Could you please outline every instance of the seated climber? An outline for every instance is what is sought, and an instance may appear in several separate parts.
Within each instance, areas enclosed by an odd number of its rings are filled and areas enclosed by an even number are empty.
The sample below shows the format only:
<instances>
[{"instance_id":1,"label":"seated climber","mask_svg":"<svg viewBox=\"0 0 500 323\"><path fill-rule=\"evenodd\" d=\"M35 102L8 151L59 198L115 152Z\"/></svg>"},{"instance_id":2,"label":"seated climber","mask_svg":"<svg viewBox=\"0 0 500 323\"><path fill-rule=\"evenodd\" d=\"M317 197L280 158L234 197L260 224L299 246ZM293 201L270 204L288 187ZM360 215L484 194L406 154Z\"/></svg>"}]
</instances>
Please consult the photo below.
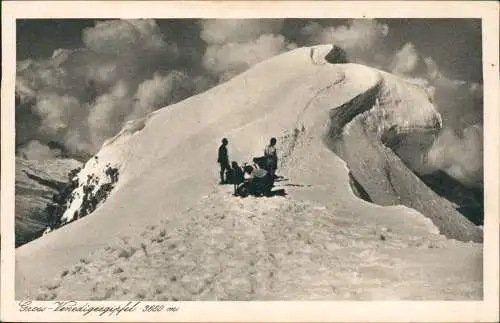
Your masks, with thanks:
<instances>
[{"instance_id":1,"label":"seated climber","mask_svg":"<svg viewBox=\"0 0 500 323\"><path fill-rule=\"evenodd\" d=\"M252 178L251 174L253 170L253 167L245 164L242 168L243 176L243 182L237 185L235 185L235 191L234 195L237 196L246 197L249 193L249 188L251 184L252 180Z\"/></svg>"},{"instance_id":2,"label":"seated climber","mask_svg":"<svg viewBox=\"0 0 500 323\"><path fill-rule=\"evenodd\" d=\"M267 158L264 156L260 157L257 157L253 158L253 162L255 166L256 165L260 168L264 169L268 171L267 166Z\"/></svg>"},{"instance_id":3,"label":"seated climber","mask_svg":"<svg viewBox=\"0 0 500 323\"><path fill-rule=\"evenodd\" d=\"M256 196L269 195L274 183L274 182L269 172L264 169L256 167L253 167L249 165L245 165L243 169L244 169L244 182L236 188L236 195L245 196L251 194Z\"/></svg>"},{"instance_id":4,"label":"seated climber","mask_svg":"<svg viewBox=\"0 0 500 323\"><path fill-rule=\"evenodd\" d=\"M254 169L252 166L244 164L246 165L243 166L244 176L244 182L247 183L251 183L252 177L252 173Z\"/></svg>"},{"instance_id":5,"label":"seated climber","mask_svg":"<svg viewBox=\"0 0 500 323\"><path fill-rule=\"evenodd\" d=\"M252 173L252 184L250 187L250 192L256 196L269 195L270 192L273 186L274 182L272 178L271 173L264 169L260 168L255 168Z\"/></svg>"},{"instance_id":6,"label":"seated climber","mask_svg":"<svg viewBox=\"0 0 500 323\"><path fill-rule=\"evenodd\" d=\"M267 170L261 168L257 168L253 170L252 175L252 183L250 186L250 193L251 193L257 196L262 196L260 195L266 194L268 186L269 180L268 181L269 173Z\"/></svg>"},{"instance_id":7,"label":"seated climber","mask_svg":"<svg viewBox=\"0 0 500 323\"><path fill-rule=\"evenodd\" d=\"M240 167L236 161L232 161L231 166L231 182L234 186L234 195L236 195L237 188L240 184L244 183L244 172L242 168Z\"/></svg>"}]
</instances>

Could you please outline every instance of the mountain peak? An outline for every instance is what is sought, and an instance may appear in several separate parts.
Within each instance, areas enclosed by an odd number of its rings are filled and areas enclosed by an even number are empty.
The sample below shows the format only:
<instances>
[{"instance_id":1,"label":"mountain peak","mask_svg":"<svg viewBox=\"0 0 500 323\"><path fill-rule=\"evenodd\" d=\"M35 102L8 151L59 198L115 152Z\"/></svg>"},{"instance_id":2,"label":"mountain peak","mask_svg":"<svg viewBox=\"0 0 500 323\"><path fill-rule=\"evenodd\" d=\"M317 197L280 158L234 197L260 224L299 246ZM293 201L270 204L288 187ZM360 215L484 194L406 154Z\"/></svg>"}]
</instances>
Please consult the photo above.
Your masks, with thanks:
<instances>
[{"instance_id":1,"label":"mountain peak","mask_svg":"<svg viewBox=\"0 0 500 323\"><path fill-rule=\"evenodd\" d=\"M415 223L426 222L426 235L433 236L435 227L448 238L467 241L482 241L482 232L460 214L451 204L428 188L412 170L426 167L423 156L443 122L424 88L394 75L361 65L351 63L331 44L296 49L262 62L227 82L200 94L154 112L144 119L131 122L116 136L108 141L96 155L86 163L79 175L79 185L74 194L84 194L83 183L90 175L94 192L107 182L106 168L110 165L119 171L120 177L105 203L100 204L91 215L63 227L18 249L18 293L24 295L62 268L76 262L82 257L110 243L119 236L133 236L150 225L168 219L171 229L189 227L197 218L182 218L185 213L211 191L225 194L224 199L235 199L229 191L218 190L217 149L222 138L228 138L229 159L242 164L262 155L271 137L278 138L279 173L292 185L276 184L289 193L287 199L308 199L327 205L332 215L348 213L363 221L388 221L404 234L413 235ZM64 217L68 222L81 206L82 198L75 198L68 205ZM367 203L354 195L351 177L362 187L373 203ZM32 269L42 259L53 259L42 272L32 274ZM206 208L219 208L218 204L207 204Z\"/></svg>"}]
</instances>

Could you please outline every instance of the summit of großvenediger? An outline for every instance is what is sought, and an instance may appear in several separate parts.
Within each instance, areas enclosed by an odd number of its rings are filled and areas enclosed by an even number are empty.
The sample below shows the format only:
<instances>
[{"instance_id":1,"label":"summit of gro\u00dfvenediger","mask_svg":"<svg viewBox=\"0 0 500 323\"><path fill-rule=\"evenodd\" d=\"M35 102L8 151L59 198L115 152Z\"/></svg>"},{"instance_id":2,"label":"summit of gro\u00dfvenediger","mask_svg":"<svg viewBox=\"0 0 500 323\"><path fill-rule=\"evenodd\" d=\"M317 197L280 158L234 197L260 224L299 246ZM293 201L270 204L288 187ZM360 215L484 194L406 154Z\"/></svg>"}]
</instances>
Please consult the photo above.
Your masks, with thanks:
<instances>
[{"instance_id":1,"label":"summit of gro\u00dfvenediger","mask_svg":"<svg viewBox=\"0 0 500 323\"><path fill-rule=\"evenodd\" d=\"M413 145L395 153L384 141L386 133L429 141L441 126L441 119L424 88L382 71L352 63L332 64L323 58L332 50L330 44L296 49L262 62L227 82L205 92L154 112L146 118L129 122L117 136L108 140L96 156L89 160L78 176L82 182L91 174L97 177L96 190L104 181L106 164L118 167L120 177L109 198L92 213L16 250L16 297L34 296L49 299L61 297L112 299L131 298L140 294L143 299L175 298L180 299L284 299L297 295L287 289L291 277L304 277L293 285L301 298L322 299L432 298L446 290L448 298L481 297L481 245L456 241L482 241L482 232L457 212L450 204L427 187L397 155L408 156L419 153ZM292 185L283 184L288 196L238 202L225 187L217 187L216 149L222 137L228 138L230 159L242 162L260 156L270 137L277 137L281 162L278 173L288 179ZM118 265L124 279L97 280L95 290L104 289L100 297L81 287L81 281L95 280L106 271L115 272ZM178 275L173 288L157 286L158 290L142 291L140 276L157 282ZM144 261L171 263L164 271L156 272L143 268ZM354 177L373 203L358 199L351 185ZM64 216L69 220L81 204L81 199L74 198ZM359 287L360 293L335 294L346 285ZM315 286L318 274L326 281L331 278L335 286ZM375 286L364 286L368 280L358 280L359 275L374 275ZM202 276L213 282L193 293ZM38 289L55 277L57 282L54 288ZM244 287L234 290L229 285L240 279ZM384 265L388 257L395 257L393 269ZM372 256L358 259L354 256L364 252ZM109 247L118 240L123 241L122 247ZM356 273L351 279L341 278L349 272ZM258 281L259 275L268 275L265 280ZM344 262L349 268L342 269L338 265ZM44 271L35 269L43 262ZM445 289L456 283L456 290ZM115 259L119 265L105 259Z\"/></svg>"}]
</instances>

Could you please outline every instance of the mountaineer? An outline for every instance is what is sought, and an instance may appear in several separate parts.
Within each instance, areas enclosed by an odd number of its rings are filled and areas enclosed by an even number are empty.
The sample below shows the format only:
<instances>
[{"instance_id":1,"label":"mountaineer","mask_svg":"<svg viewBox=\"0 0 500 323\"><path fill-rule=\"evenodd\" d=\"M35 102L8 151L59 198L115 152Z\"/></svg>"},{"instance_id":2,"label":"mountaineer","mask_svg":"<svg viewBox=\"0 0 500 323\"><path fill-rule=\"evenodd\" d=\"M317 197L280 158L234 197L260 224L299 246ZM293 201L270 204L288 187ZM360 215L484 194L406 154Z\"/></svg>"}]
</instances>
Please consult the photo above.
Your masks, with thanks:
<instances>
[{"instance_id":1,"label":"mountaineer","mask_svg":"<svg viewBox=\"0 0 500 323\"><path fill-rule=\"evenodd\" d=\"M276 171L278 163L277 153L275 145L276 145L276 138L272 137L270 141L270 144L265 148L264 155L266 159L266 169L270 174L273 179L273 181L276 177Z\"/></svg>"},{"instance_id":2,"label":"mountaineer","mask_svg":"<svg viewBox=\"0 0 500 323\"><path fill-rule=\"evenodd\" d=\"M257 167L249 165L245 165L243 168L244 174L243 173L244 182L236 187L235 195L238 196L245 197L250 194L257 196L270 196L274 181L269 172L262 168Z\"/></svg>"},{"instance_id":3,"label":"mountaineer","mask_svg":"<svg viewBox=\"0 0 500 323\"><path fill-rule=\"evenodd\" d=\"M236 161L231 162L232 170L232 174L231 181L234 186L234 191L233 195L237 196L237 189L240 184L244 183L245 179L244 173L245 174L244 170L240 167Z\"/></svg>"},{"instance_id":4,"label":"mountaineer","mask_svg":"<svg viewBox=\"0 0 500 323\"><path fill-rule=\"evenodd\" d=\"M229 163L228 153L227 149L228 141L225 137L224 139L223 137L221 146L219 148L218 153L218 157L217 161L220 165L220 183L218 184L223 184L227 183L227 179L223 178L226 171L231 171L231 169Z\"/></svg>"}]
</instances>

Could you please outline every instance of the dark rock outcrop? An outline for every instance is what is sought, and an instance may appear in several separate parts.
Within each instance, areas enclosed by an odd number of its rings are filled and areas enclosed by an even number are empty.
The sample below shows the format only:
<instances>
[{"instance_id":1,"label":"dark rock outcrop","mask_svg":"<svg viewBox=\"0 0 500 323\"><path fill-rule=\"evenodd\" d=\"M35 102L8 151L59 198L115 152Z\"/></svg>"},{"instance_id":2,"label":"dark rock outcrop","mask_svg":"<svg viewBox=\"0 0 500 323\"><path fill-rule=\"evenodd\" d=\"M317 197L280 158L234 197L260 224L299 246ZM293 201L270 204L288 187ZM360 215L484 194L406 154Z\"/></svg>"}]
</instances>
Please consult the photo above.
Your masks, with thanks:
<instances>
[{"instance_id":1,"label":"dark rock outcrop","mask_svg":"<svg viewBox=\"0 0 500 323\"><path fill-rule=\"evenodd\" d=\"M337 46L333 46L329 53L325 56L325 60L329 63L334 64L340 64L349 63L349 61L346 51L341 48Z\"/></svg>"}]
</instances>

